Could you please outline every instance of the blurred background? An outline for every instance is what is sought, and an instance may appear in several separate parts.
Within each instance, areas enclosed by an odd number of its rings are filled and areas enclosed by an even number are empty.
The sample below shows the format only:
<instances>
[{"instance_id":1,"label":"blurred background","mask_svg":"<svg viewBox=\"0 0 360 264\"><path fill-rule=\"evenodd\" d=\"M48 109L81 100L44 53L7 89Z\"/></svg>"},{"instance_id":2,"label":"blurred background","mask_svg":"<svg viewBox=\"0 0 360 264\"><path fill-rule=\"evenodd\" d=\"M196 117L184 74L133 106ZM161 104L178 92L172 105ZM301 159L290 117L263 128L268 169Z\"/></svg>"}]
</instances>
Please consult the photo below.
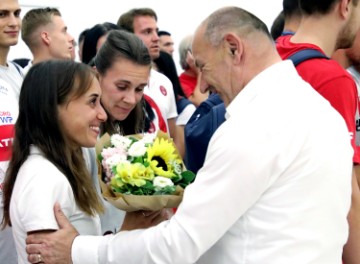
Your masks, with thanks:
<instances>
[{"instance_id":1,"label":"blurred background","mask_svg":"<svg viewBox=\"0 0 360 264\"><path fill-rule=\"evenodd\" d=\"M174 60L179 70L178 45L182 38L189 34L192 34L201 21L218 8L226 6L237 6L245 9L253 13L266 23L270 30L273 21L282 9L282 0L212 0L208 1L186 0L177 1L171 0L102 0L23 0L18 0L22 9L21 16L22 18L29 9L41 7L57 7L60 11L64 20L68 27L68 32L77 40L79 35L84 29L89 28L98 23L109 22L116 23L120 15L132 8L137 7L150 7L157 13L159 30L164 30L170 32L175 44ZM20 38L17 46L11 48L8 59L23 58L32 58L31 54L27 47Z\"/></svg>"}]
</instances>

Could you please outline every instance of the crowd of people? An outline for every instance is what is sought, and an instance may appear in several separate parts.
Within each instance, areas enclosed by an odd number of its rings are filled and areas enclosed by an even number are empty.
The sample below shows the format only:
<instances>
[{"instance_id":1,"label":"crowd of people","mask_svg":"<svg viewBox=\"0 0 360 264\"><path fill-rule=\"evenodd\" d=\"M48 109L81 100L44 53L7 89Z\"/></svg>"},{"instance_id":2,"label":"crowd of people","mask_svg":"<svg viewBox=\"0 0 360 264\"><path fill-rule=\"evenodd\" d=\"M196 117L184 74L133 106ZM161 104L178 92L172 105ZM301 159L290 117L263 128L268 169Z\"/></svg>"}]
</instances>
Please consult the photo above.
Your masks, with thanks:
<instances>
[{"instance_id":1,"label":"crowd of people","mask_svg":"<svg viewBox=\"0 0 360 264\"><path fill-rule=\"evenodd\" d=\"M20 19L21 10L18 0L0 0L0 159L0 263L135 263L194 264L245 263L354 264L360 262L360 113L359 94L360 78L360 1L332 0L326 2L310 0L283 0L283 8L270 30L260 19L239 6L223 7L212 13L178 44L182 73L177 72L173 56L174 44L171 33L158 29L156 12L150 8L135 8L120 14L118 21L99 23L83 30L76 40L70 33L60 11L53 7L31 9ZM159 130L169 134L188 167L196 169L196 180L185 189L182 202L175 212L171 210L125 212L114 207L102 197L98 178L99 169L94 146L104 134L132 135L138 133L153 133ZM7 59L10 48L17 44L20 35L34 56L25 62ZM220 113L221 117L195 139L190 139L197 124ZM79 61L75 61L77 46Z\"/></svg>"}]
</instances>

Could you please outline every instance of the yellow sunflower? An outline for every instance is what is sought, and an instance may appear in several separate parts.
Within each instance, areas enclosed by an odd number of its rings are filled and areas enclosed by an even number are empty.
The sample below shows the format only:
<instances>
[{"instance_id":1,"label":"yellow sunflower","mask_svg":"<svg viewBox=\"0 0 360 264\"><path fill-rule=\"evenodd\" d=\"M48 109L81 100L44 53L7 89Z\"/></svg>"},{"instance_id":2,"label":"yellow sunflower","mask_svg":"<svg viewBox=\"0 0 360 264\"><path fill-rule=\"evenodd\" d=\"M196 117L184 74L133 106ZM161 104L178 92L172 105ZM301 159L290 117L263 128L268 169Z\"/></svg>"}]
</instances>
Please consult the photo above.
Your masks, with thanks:
<instances>
[{"instance_id":1,"label":"yellow sunflower","mask_svg":"<svg viewBox=\"0 0 360 264\"><path fill-rule=\"evenodd\" d=\"M181 163L181 161L176 153L176 150L173 143L163 138L156 138L152 146L148 146L147 153L148 162L150 163L150 167L155 171L155 175L164 177L171 178L175 175L173 166L174 162Z\"/></svg>"}]
</instances>

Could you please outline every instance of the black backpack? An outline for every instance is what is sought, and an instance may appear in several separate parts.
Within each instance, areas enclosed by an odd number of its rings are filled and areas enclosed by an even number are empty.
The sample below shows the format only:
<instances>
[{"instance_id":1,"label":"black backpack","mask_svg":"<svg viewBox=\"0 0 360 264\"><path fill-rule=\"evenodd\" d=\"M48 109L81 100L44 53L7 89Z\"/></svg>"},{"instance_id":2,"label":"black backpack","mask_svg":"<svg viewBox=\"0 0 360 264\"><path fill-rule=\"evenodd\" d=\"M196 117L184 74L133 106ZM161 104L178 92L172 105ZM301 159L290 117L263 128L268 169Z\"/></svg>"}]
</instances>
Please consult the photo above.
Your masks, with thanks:
<instances>
[{"instance_id":1,"label":"black backpack","mask_svg":"<svg viewBox=\"0 0 360 264\"><path fill-rule=\"evenodd\" d=\"M210 139L216 130L225 120L225 108L224 104L220 98L218 94L211 94L207 100L203 102L199 105L194 113L189 120L185 127L185 148L186 152L185 157L185 163L187 168L195 173L202 167L204 162L207 149Z\"/></svg>"}]
</instances>

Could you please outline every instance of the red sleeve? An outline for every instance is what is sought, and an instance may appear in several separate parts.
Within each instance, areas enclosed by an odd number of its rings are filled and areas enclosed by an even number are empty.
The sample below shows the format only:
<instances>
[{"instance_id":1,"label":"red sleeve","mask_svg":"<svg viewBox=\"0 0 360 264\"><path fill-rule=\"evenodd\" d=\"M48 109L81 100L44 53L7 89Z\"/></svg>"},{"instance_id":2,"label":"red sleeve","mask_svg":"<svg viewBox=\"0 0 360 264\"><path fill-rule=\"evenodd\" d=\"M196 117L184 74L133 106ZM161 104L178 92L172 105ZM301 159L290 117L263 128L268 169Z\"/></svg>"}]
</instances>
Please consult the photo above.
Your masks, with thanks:
<instances>
[{"instance_id":1,"label":"red sleeve","mask_svg":"<svg viewBox=\"0 0 360 264\"><path fill-rule=\"evenodd\" d=\"M353 163L360 163L360 147L356 145L355 137L356 135L356 112L359 106L358 94L355 82L350 78L352 77L344 76L334 79L332 79L318 87L318 92L328 100L331 104L343 117L347 125L351 139L351 143L354 149Z\"/></svg>"},{"instance_id":2,"label":"red sleeve","mask_svg":"<svg viewBox=\"0 0 360 264\"><path fill-rule=\"evenodd\" d=\"M180 75L179 78L180 83L184 93L187 98L193 94L195 87L193 83L186 78L186 76Z\"/></svg>"}]
</instances>

